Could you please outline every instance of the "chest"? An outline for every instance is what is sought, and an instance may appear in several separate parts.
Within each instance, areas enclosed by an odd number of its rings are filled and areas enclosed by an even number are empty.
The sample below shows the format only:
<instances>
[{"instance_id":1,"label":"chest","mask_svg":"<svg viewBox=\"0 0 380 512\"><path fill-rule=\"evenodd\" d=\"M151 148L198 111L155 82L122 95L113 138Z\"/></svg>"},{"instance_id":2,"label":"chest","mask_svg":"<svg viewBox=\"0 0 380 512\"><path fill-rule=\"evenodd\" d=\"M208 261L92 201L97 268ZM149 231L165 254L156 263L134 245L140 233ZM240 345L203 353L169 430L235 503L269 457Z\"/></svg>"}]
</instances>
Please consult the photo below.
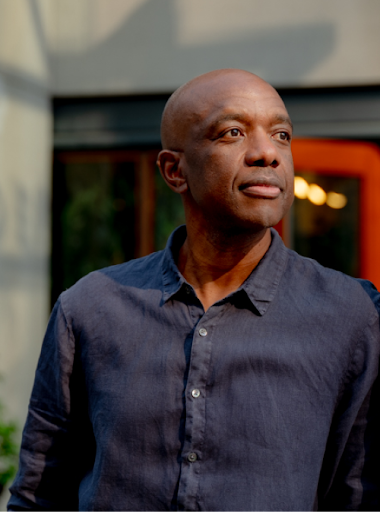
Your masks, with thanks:
<instances>
[{"instance_id":1,"label":"chest","mask_svg":"<svg viewBox=\"0 0 380 512\"><path fill-rule=\"evenodd\" d=\"M272 425L278 425L280 420L293 422L293 418L311 417L315 411L323 411L329 423L347 370L349 353L339 326L334 327L334 322L324 321L311 311L291 315L283 308L269 310L262 317L248 309L238 308L230 303L211 308L203 315L200 309L181 304L172 304L170 308L129 307L127 312L122 307L103 312L98 318L98 324L83 332L81 338L81 363L86 370L86 383L91 412L106 411L108 420L122 416L135 424L151 418L153 422L165 424L171 416L179 421L185 410L202 401L209 417L218 423L225 422L226 411L240 411L240 415L251 425L261 417Z\"/></svg>"}]
</instances>

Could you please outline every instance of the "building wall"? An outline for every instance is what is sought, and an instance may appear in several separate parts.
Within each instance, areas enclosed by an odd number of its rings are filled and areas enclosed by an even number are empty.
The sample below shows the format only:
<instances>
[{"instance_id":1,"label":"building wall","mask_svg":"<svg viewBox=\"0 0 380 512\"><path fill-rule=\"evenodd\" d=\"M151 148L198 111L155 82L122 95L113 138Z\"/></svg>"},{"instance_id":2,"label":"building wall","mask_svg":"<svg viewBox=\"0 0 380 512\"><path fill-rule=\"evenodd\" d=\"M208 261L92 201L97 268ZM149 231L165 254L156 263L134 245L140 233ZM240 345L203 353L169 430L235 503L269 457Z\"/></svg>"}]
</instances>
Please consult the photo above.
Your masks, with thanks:
<instances>
[{"instance_id":1,"label":"building wall","mask_svg":"<svg viewBox=\"0 0 380 512\"><path fill-rule=\"evenodd\" d=\"M53 65L52 88L54 94L60 95L168 92L194 76L212 69L227 67L243 68L258 74L276 86L287 87L351 85L380 83L380 60L377 55L380 44L380 2L375 0L272 0L54 0L44 4L44 20L49 29Z\"/></svg>"},{"instance_id":2,"label":"building wall","mask_svg":"<svg viewBox=\"0 0 380 512\"><path fill-rule=\"evenodd\" d=\"M51 120L48 84L49 74L47 62L47 50L38 21L37 5L34 1L16 0L1 0L0 5L0 397L6 407L6 416L18 423L20 431L25 420L30 390L48 314L49 302L49 292L50 216L49 212L50 184ZM5 510L4 495L0 504L0 509Z\"/></svg>"}]
</instances>

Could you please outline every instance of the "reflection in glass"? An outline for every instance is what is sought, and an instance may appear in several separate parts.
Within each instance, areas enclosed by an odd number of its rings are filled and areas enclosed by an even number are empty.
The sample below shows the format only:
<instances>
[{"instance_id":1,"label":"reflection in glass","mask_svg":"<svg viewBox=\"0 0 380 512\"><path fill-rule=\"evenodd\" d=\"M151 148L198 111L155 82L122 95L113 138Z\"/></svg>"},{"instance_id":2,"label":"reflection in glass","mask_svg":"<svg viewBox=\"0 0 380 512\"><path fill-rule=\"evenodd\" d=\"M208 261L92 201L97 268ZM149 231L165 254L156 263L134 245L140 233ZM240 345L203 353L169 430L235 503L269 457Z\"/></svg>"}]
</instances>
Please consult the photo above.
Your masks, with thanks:
<instances>
[{"instance_id":1,"label":"reflection in glass","mask_svg":"<svg viewBox=\"0 0 380 512\"><path fill-rule=\"evenodd\" d=\"M340 209L345 207L347 203L347 198L344 194L340 194L335 192L328 192L326 202L329 207L336 209Z\"/></svg>"},{"instance_id":2,"label":"reflection in glass","mask_svg":"<svg viewBox=\"0 0 380 512\"><path fill-rule=\"evenodd\" d=\"M299 198L300 199L305 199L308 197L309 189L309 185L305 179L300 176L295 176L294 179L294 191L295 197Z\"/></svg>"},{"instance_id":3,"label":"reflection in glass","mask_svg":"<svg viewBox=\"0 0 380 512\"><path fill-rule=\"evenodd\" d=\"M53 238L52 279L52 301L54 302L61 292L71 286L79 279L91 271L128 260L134 257L135 236L134 179L134 166L133 162L90 161L84 162L61 163L55 167L53 190Z\"/></svg>"},{"instance_id":4,"label":"reflection in glass","mask_svg":"<svg viewBox=\"0 0 380 512\"><path fill-rule=\"evenodd\" d=\"M323 205L326 201L327 194L326 193L323 189L323 188L318 185L314 183L310 184L307 197L311 202L312 203L316 205Z\"/></svg>"},{"instance_id":5,"label":"reflection in glass","mask_svg":"<svg viewBox=\"0 0 380 512\"><path fill-rule=\"evenodd\" d=\"M297 172L298 181L307 192L299 195L295 187L295 199L292 211L292 228L293 248L302 255L315 259L325 266L336 269L353 276L359 276L359 179L318 174L309 172Z\"/></svg>"}]
</instances>

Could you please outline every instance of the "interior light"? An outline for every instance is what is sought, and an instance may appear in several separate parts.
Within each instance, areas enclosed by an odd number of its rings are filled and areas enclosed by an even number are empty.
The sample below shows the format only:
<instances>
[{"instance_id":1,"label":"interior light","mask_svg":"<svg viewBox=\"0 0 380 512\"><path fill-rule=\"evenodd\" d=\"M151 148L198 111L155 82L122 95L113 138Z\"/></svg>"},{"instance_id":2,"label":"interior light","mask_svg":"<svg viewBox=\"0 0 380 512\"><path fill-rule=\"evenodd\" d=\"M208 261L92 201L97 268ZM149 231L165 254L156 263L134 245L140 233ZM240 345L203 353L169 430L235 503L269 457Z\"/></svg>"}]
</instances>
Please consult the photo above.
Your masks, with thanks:
<instances>
[{"instance_id":1,"label":"interior light","mask_svg":"<svg viewBox=\"0 0 380 512\"><path fill-rule=\"evenodd\" d=\"M308 193L307 197L313 204L318 205L323 205L326 201L327 195L325 191L319 186L316 184L310 184Z\"/></svg>"},{"instance_id":2,"label":"interior light","mask_svg":"<svg viewBox=\"0 0 380 512\"><path fill-rule=\"evenodd\" d=\"M329 207L336 209L340 209L345 207L347 203L347 197L343 194L338 193L334 192L328 192L326 202Z\"/></svg>"},{"instance_id":3,"label":"interior light","mask_svg":"<svg viewBox=\"0 0 380 512\"><path fill-rule=\"evenodd\" d=\"M295 176L294 181L294 193L297 198L302 199L306 199L308 196L309 189L309 185L305 179L299 176Z\"/></svg>"}]
</instances>

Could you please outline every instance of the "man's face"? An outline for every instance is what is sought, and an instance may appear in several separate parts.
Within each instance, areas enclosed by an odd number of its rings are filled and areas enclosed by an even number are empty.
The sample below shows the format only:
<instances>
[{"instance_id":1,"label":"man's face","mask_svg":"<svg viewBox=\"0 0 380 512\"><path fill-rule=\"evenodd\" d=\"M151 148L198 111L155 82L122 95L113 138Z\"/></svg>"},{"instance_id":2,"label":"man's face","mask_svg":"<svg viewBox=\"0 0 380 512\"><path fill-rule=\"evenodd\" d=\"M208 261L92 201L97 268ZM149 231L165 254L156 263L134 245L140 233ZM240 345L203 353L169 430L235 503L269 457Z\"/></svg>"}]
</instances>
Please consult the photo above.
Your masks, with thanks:
<instances>
[{"instance_id":1,"label":"man's face","mask_svg":"<svg viewBox=\"0 0 380 512\"><path fill-rule=\"evenodd\" d=\"M181 158L181 163L188 187L184 197L189 216L199 215L204 222L210 222L222 229L253 230L257 231L278 223L289 209L293 200L293 163L290 145L292 133L292 126L282 101L274 89L264 82L256 78L229 75L223 83L205 84L202 90L194 90L196 99L191 99L197 108L192 111L188 109L188 128Z\"/></svg>"}]
</instances>

